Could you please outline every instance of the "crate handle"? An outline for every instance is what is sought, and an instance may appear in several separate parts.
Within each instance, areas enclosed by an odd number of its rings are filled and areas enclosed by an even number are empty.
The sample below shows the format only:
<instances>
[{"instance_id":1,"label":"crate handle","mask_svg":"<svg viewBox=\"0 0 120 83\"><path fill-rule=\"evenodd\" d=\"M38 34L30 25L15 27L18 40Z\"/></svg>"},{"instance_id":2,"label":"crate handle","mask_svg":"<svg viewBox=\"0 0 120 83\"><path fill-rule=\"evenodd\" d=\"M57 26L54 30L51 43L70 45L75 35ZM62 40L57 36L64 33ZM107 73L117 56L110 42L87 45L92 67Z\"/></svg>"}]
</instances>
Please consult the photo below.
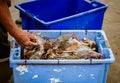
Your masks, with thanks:
<instances>
[{"instance_id":1,"label":"crate handle","mask_svg":"<svg viewBox=\"0 0 120 83\"><path fill-rule=\"evenodd\" d=\"M11 52L12 54L10 55L14 57L12 58L19 59L20 57L20 46L13 37L11 43L10 41L11 45Z\"/></svg>"},{"instance_id":2,"label":"crate handle","mask_svg":"<svg viewBox=\"0 0 120 83\"><path fill-rule=\"evenodd\" d=\"M20 59L21 51L20 52L20 47L18 48L11 48L11 50L10 55L11 59Z\"/></svg>"}]
</instances>

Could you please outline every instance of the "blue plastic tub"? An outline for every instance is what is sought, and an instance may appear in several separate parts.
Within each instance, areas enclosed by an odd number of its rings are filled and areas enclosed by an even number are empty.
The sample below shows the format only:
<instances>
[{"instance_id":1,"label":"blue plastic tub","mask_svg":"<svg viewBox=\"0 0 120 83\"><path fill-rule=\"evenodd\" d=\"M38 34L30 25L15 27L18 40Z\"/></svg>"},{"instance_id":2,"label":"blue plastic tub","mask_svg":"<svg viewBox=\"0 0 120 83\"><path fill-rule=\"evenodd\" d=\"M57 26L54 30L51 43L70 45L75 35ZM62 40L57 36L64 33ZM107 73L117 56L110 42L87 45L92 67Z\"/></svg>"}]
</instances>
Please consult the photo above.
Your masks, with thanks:
<instances>
[{"instance_id":1,"label":"blue plastic tub","mask_svg":"<svg viewBox=\"0 0 120 83\"><path fill-rule=\"evenodd\" d=\"M91 2L88 0L54 0L33 0L35 1L31 1L22 3L15 5L16 8L20 10L20 12L22 19L22 28L28 30L74 30L85 30L83 29L90 30L97 30L101 29L103 20L104 14L106 10L107 6L104 4L95 0L91 0Z\"/></svg>"},{"instance_id":2,"label":"blue plastic tub","mask_svg":"<svg viewBox=\"0 0 120 83\"><path fill-rule=\"evenodd\" d=\"M14 46L14 48L11 48L10 61L10 65L13 70L14 82L15 83L106 83L107 76L109 67L111 63L113 63L115 59L111 49L108 43L106 42L108 41L104 32L105 31L99 30L90 30L86 32L84 31L86 30L56 30L42 30L38 31L29 31L32 32L41 32L41 34L51 38L58 38L61 34L72 33L70 32L77 34L80 40L81 39L84 37L95 40L97 44L98 48L98 51L104 55L105 59L101 59L97 60L96 59L80 60L75 59L67 60L55 59L57 60L25 60L20 58L21 56L21 47L19 46ZM15 42L14 42L15 43L14 45L18 44Z\"/></svg>"}]
</instances>

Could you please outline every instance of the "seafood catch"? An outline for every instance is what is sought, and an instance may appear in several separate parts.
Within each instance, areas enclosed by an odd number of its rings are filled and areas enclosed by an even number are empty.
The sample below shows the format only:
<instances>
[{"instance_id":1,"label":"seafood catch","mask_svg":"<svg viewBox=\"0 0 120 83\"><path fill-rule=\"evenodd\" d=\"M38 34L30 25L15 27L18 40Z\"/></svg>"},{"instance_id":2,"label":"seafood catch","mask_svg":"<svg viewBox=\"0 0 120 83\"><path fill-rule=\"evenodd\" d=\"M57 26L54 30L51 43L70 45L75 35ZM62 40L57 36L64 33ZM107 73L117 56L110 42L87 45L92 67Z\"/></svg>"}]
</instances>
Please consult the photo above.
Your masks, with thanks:
<instances>
[{"instance_id":1,"label":"seafood catch","mask_svg":"<svg viewBox=\"0 0 120 83\"><path fill-rule=\"evenodd\" d=\"M72 33L62 35L59 37L54 39L45 37L39 33L40 34L36 34L37 40L38 45L33 47L24 47L24 52L23 52L25 60L26 59L104 59L103 55L97 52L97 48L96 44L94 40L91 40L87 38L83 38L82 40L78 39L78 36L76 34Z\"/></svg>"}]
</instances>

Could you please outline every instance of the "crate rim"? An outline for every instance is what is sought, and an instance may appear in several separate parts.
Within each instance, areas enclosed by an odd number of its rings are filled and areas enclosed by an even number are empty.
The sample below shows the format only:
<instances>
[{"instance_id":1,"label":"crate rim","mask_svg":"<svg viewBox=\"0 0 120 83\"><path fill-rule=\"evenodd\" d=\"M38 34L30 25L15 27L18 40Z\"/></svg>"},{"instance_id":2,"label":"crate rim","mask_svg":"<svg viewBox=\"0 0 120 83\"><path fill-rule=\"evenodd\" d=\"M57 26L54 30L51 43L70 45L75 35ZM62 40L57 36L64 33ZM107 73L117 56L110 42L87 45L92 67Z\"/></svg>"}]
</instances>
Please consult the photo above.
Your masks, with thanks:
<instances>
[{"instance_id":1,"label":"crate rim","mask_svg":"<svg viewBox=\"0 0 120 83\"><path fill-rule=\"evenodd\" d=\"M32 0L34 1L29 1L21 3L15 5L15 8L19 9L19 10L31 18L32 18L41 23L46 25L47 26L50 24L55 24L53 23L61 22L72 19L73 18L74 18L84 15L88 14L92 12L95 12L101 9L107 8L109 6L99 1L93 1L96 2L103 4L104 6L97 8L92 9L84 12L73 15L68 16L63 18L58 19L48 22L38 19L37 16L34 15L34 16L25 10L21 7L18 5L26 4L24 3L33 2L37 0Z\"/></svg>"},{"instance_id":2,"label":"crate rim","mask_svg":"<svg viewBox=\"0 0 120 83\"><path fill-rule=\"evenodd\" d=\"M105 63L110 64L114 62L115 60L113 53L111 49L112 48L108 48L108 49L110 53L109 58L105 59L98 59L100 60L96 59L98 60L94 59L80 60L76 59L64 60L59 59L51 60L24 60L26 59L19 60L21 59L14 60L13 55L13 54L15 50L16 49L12 50L14 49L11 49L12 53L11 51L10 56L11 54L10 59L10 63L13 64L11 63L24 64L22 65L27 64L43 64L41 65L45 64L48 65L48 64L52 65L56 65L69 64L100 64ZM38 31L45 32L61 32L59 31L64 32L85 32L85 30L56 30L58 31L54 30L28 30L31 31L35 31L33 32L37 31L38 33ZM100 32L104 35L105 39L106 40L107 40L107 36L106 38L105 33L103 30L88 30L88 32ZM20 47L19 48L20 50Z\"/></svg>"}]
</instances>

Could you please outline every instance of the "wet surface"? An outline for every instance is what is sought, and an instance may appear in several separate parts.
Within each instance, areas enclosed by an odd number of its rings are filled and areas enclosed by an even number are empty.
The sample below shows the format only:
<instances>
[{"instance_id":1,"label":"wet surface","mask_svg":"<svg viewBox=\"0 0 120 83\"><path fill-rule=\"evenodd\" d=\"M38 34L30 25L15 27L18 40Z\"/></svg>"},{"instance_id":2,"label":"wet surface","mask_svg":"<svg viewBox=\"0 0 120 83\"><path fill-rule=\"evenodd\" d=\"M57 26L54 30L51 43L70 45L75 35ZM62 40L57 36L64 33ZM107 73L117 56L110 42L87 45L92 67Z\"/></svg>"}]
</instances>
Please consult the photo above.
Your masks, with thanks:
<instances>
[{"instance_id":1,"label":"wet surface","mask_svg":"<svg viewBox=\"0 0 120 83\"><path fill-rule=\"evenodd\" d=\"M107 79L107 83L120 83L120 78L119 80L120 74L120 42L119 44L120 40L120 15L119 17L120 13L120 6L119 4L120 0L99 0L101 1L108 5L108 8L105 14L105 16L103 26L103 30L104 30L109 41L113 52L115 56L116 60L117 61L113 62L115 63L110 65L108 74ZM9 75L11 72L7 66L8 66L8 62L4 62L6 63L0 63L0 83L4 83L3 80L5 81L6 80L9 78ZM10 9L14 20L18 19L19 17L19 13L17 9L15 9L13 5L20 2L26 1L28 0L12 0L12 7Z\"/></svg>"}]
</instances>

